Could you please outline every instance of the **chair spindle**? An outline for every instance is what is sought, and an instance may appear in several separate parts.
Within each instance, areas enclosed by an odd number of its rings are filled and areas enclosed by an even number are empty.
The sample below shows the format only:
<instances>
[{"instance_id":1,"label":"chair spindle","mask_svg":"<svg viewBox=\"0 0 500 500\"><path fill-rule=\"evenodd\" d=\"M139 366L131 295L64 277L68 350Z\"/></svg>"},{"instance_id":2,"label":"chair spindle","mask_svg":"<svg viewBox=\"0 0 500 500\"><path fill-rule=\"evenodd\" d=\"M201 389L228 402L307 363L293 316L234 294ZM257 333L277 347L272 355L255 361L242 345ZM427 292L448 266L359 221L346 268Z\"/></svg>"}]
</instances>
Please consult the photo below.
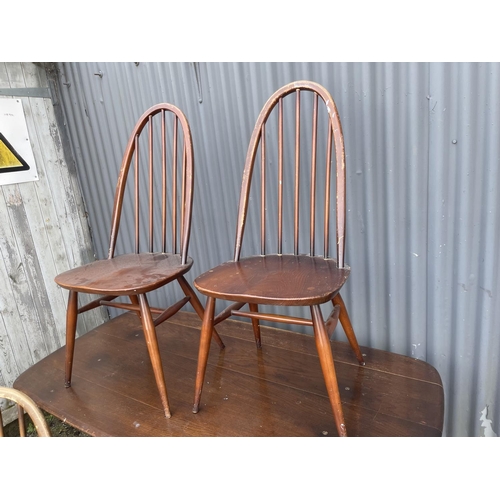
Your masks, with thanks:
<instances>
[{"instance_id":1,"label":"chair spindle","mask_svg":"<svg viewBox=\"0 0 500 500\"><path fill-rule=\"evenodd\" d=\"M310 205L310 253L312 257L315 253L315 216L316 194L316 164L317 142L317 130L318 108L318 96L316 93L314 97L312 138L311 165L311 183L310 190L311 194Z\"/></svg>"},{"instance_id":2,"label":"chair spindle","mask_svg":"<svg viewBox=\"0 0 500 500\"><path fill-rule=\"evenodd\" d=\"M300 89L296 89L296 108L295 131L295 188L294 211L294 252L297 256L299 252L298 239L299 241L299 193L300 171Z\"/></svg>"},{"instance_id":3,"label":"chair spindle","mask_svg":"<svg viewBox=\"0 0 500 500\"><path fill-rule=\"evenodd\" d=\"M341 124L338 118L338 112L333 100L330 104L334 110L330 112L331 118L335 120L336 127L333 131L337 171L336 191L337 195L336 202L336 216L337 214L336 229L337 257L337 268L344 268L344 262L345 242L344 238L345 230L345 216L346 218L345 207L346 179L345 174L345 154L343 136Z\"/></svg>"},{"instance_id":4,"label":"chair spindle","mask_svg":"<svg viewBox=\"0 0 500 500\"><path fill-rule=\"evenodd\" d=\"M153 238L154 232L153 209L153 195L154 197L153 188L153 119L151 115L149 118L148 136L149 148L149 252L152 253L153 251Z\"/></svg>"},{"instance_id":5,"label":"chair spindle","mask_svg":"<svg viewBox=\"0 0 500 500\"><path fill-rule=\"evenodd\" d=\"M177 160L178 156L177 147L178 125L178 120L175 116L173 131L173 149L172 172L172 253L175 254L177 253L177 168Z\"/></svg>"},{"instance_id":6,"label":"chair spindle","mask_svg":"<svg viewBox=\"0 0 500 500\"><path fill-rule=\"evenodd\" d=\"M328 133L326 162L325 197L324 227L324 257L329 259L329 227L330 205L330 196L331 174L331 161L332 139L332 126L330 122L328 122Z\"/></svg>"},{"instance_id":7,"label":"chair spindle","mask_svg":"<svg viewBox=\"0 0 500 500\"><path fill-rule=\"evenodd\" d=\"M22 406L18 404L18 421L20 437L26 437L26 429L24 417L25 412Z\"/></svg>"},{"instance_id":8,"label":"chair spindle","mask_svg":"<svg viewBox=\"0 0 500 500\"><path fill-rule=\"evenodd\" d=\"M181 238L180 247L180 254L183 250L184 234L184 216L185 212L186 192L186 159L187 159L186 152L186 145L184 141L183 145L182 168L182 182L181 205L181 223L180 234Z\"/></svg>"},{"instance_id":9,"label":"chair spindle","mask_svg":"<svg viewBox=\"0 0 500 500\"><path fill-rule=\"evenodd\" d=\"M167 176L166 145L166 138L165 115L165 110L161 110L161 132L162 154L162 252L166 253L166 231L167 223L166 225L167 211Z\"/></svg>"},{"instance_id":10,"label":"chair spindle","mask_svg":"<svg viewBox=\"0 0 500 500\"><path fill-rule=\"evenodd\" d=\"M265 159L266 145L265 136L265 123L263 123L261 129L261 255L265 255L265 241L266 219L266 164Z\"/></svg>"},{"instance_id":11,"label":"chair spindle","mask_svg":"<svg viewBox=\"0 0 500 500\"><path fill-rule=\"evenodd\" d=\"M135 253L139 253L139 206L139 137L137 134L135 137L135 165L134 163L135 171Z\"/></svg>"},{"instance_id":12,"label":"chair spindle","mask_svg":"<svg viewBox=\"0 0 500 500\"><path fill-rule=\"evenodd\" d=\"M282 253L283 211L283 98L279 98L278 121L278 250L277 254L281 255Z\"/></svg>"}]
</instances>

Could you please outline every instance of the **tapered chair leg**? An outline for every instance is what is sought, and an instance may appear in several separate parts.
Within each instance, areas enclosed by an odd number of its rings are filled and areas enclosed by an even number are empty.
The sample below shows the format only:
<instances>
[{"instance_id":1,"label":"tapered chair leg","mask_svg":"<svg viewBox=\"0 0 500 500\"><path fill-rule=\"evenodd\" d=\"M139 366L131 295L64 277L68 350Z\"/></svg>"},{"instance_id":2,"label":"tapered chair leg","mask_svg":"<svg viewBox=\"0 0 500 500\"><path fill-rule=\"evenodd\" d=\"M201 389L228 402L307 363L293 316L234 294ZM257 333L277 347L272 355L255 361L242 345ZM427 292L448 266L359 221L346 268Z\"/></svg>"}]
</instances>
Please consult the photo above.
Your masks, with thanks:
<instances>
[{"instance_id":1,"label":"tapered chair leg","mask_svg":"<svg viewBox=\"0 0 500 500\"><path fill-rule=\"evenodd\" d=\"M336 374L331 349L331 345L329 341L321 311L319 305L311 306L311 311L315 338L319 359L332 409L337 429L339 436L343 437L347 435Z\"/></svg>"},{"instance_id":2,"label":"tapered chair leg","mask_svg":"<svg viewBox=\"0 0 500 500\"><path fill-rule=\"evenodd\" d=\"M180 285L186 296L189 296L191 304L202 321L204 316L204 309L195 292L184 277L183 275L177 279ZM212 333L213 338L217 343L222 350L226 347L223 342L215 328L213 328Z\"/></svg>"},{"instance_id":3,"label":"tapered chair leg","mask_svg":"<svg viewBox=\"0 0 500 500\"><path fill-rule=\"evenodd\" d=\"M136 295L130 295L129 298L132 304L138 306L139 306L139 301ZM140 311L137 311L136 313L139 319L141 319L141 315Z\"/></svg>"},{"instance_id":4,"label":"tapered chair leg","mask_svg":"<svg viewBox=\"0 0 500 500\"><path fill-rule=\"evenodd\" d=\"M197 413L199 409L203 385L211 341L211 336L213 329L215 305L216 298L208 296L202 324L200 339L200 343L197 369L195 385L195 392L193 409L193 413Z\"/></svg>"},{"instance_id":5,"label":"tapered chair leg","mask_svg":"<svg viewBox=\"0 0 500 500\"><path fill-rule=\"evenodd\" d=\"M256 344L258 348L261 348L261 336L259 320L258 318L252 318L252 323L254 334ZM259 313L258 312L258 305L256 304L249 303L249 308L251 312Z\"/></svg>"},{"instance_id":6,"label":"tapered chair leg","mask_svg":"<svg viewBox=\"0 0 500 500\"><path fill-rule=\"evenodd\" d=\"M334 306L340 306L339 319L343 328L349 343L360 365L364 366L365 362L356 338L355 333L353 328L344 302L339 292L333 299L332 302Z\"/></svg>"},{"instance_id":7,"label":"tapered chair leg","mask_svg":"<svg viewBox=\"0 0 500 500\"><path fill-rule=\"evenodd\" d=\"M146 343L153 369L154 374L166 418L171 418L163 369L159 349L154 323L147 299L145 294L141 294L137 296L141 311L141 316Z\"/></svg>"},{"instance_id":8,"label":"tapered chair leg","mask_svg":"<svg viewBox=\"0 0 500 500\"><path fill-rule=\"evenodd\" d=\"M66 321L66 336L65 359L65 387L70 387L71 385L72 369L73 363L76 332L78 312L78 292L70 290L69 293Z\"/></svg>"}]
</instances>

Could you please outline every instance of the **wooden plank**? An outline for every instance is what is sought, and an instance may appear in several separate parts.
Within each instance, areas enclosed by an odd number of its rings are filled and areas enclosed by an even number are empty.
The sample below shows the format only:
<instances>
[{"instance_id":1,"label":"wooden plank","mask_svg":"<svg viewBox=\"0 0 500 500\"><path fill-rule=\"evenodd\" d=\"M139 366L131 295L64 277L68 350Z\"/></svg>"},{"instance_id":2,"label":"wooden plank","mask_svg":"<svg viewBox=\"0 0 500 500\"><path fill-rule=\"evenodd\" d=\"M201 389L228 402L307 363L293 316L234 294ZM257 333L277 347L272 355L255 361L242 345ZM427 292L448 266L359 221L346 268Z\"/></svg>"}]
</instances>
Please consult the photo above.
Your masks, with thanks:
<instances>
[{"instance_id":1,"label":"wooden plank","mask_svg":"<svg viewBox=\"0 0 500 500\"><path fill-rule=\"evenodd\" d=\"M5 88L10 87L10 83L8 79L7 68L7 63L3 62L0 62L0 83L4 89Z\"/></svg>"},{"instance_id":2,"label":"wooden plank","mask_svg":"<svg viewBox=\"0 0 500 500\"><path fill-rule=\"evenodd\" d=\"M55 275L67 269L68 256L76 262L89 255L93 257L89 232L82 206L80 193L74 191L78 184L70 180L50 99L32 98L21 98L39 175L39 181L0 186L0 277L3 289L0 300L0 372L6 385L11 385L17 376L33 364L60 347L64 340L65 332L66 294L54 282ZM5 88L18 88L46 86L48 82L44 71L32 63L0 63L0 87ZM108 317L101 308L81 317L78 333L83 333L101 323Z\"/></svg>"},{"instance_id":3,"label":"wooden plank","mask_svg":"<svg viewBox=\"0 0 500 500\"><path fill-rule=\"evenodd\" d=\"M0 253L3 263L0 267L0 274L3 286L1 316L9 342L3 344L0 360L0 370L4 372L7 380L13 381L17 375L47 354L44 338L39 335L39 328L33 326L38 324L38 318L35 310L32 306L32 296L26 268L26 264L16 240L16 231L22 231L27 229L19 207L21 198L17 186L0 186ZM11 87L6 63L1 63L0 68L0 87ZM12 209L20 215L20 224L17 228L11 220ZM13 356L9 355L6 349L7 344L13 352ZM15 365L8 360L17 357ZM34 328L33 335L29 338L30 328ZM33 351L40 354L34 359L32 355Z\"/></svg>"},{"instance_id":4,"label":"wooden plank","mask_svg":"<svg viewBox=\"0 0 500 500\"><path fill-rule=\"evenodd\" d=\"M94 251L80 187L75 168L71 164L75 161L69 156L69 144L65 147L63 136L65 131L60 130L55 116L54 107L51 99L29 99L33 114L42 156L51 159L42 165L49 168L50 175L46 175L47 187L46 192L50 194L49 198L50 204L54 208L51 218L46 227L52 247L56 272L61 273L71 268L85 264L94 260ZM80 317L77 333L83 333L93 328L109 318L105 310L100 307ZM22 63L23 70L27 86L48 86L47 77L44 71L31 64ZM85 305L96 297L85 294L79 294L79 305ZM66 305L67 297L67 291L61 291ZM55 230L55 234L51 236L51 230Z\"/></svg>"},{"instance_id":5,"label":"wooden plank","mask_svg":"<svg viewBox=\"0 0 500 500\"><path fill-rule=\"evenodd\" d=\"M39 247L40 252L37 251L37 240L30 226L29 215L25 209L30 199L23 199L20 190L15 186L3 188L5 192L10 193L10 199L15 201L8 205L10 222L16 246L19 250L21 263L29 289L29 298L26 294L24 303L27 307L34 308L36 319L33 324L28 326L29 329L36 329L37 333L29 333L29 340L38 338L43 337L43 341L37 340L32 349L35 361L61 346L61 340L57 334L57 325L52 310L50 296L45 285L43 264L39 258L44 249ZM37 356L34 351L40 351Z\"/></svg>"},{"instance_id":6,"label":"wooden plank","mask_svg":"<svg viewBox=\"0 0 500 500\"><path fill-rule=\"evenodd\" d=\"M35 234L40 234L40 245L36 248L46 248L47 259L41 260L45 265L44 274L47 291L49 295L58 328L58 337L59 345L65 334L65 313L68 294L54 283L54 277L61 272L89 261L88 255L91 251L90 246L90 236L74 230L79 226L80 214L75 210L74 195L68 179L68 173L55 120L48 114L47 109L52 109L51 99L25 98L24 104L35 156L37 161L39 176L39 181L20 186L22 190L26 190L34 198L33 209L30 214L30 218L36 226ZM92 314L81 316L76 333L81 334L105 321L101 310L99 316ZM28 77L24 83L28 87L40 85L40 78L37 72L26 70L33 65L22 64L22 68ZM93 298L86 295L79 298L82 305Z\"/></svg>"},{"instance_id":7,"label":"wooden plank","mask_svg":"<svg viewBox=\"0 0 500 500\"><path fill-rule=\"evenodd\" d=\"M31 305L37 313L38 321L30 327L44 337L45 349L39 354L42 357L60 347L63 336L60 325L64 325L57 313L57 299L62 297L55 286L46 287L46 281L50 281L50 277L54 276L53 262L37 190L43 191L45 187L44 179L40 181L4 186L4 190L14 202L9 205L9 215L12 222L13 236L24 264L25 270L31 293ZM34 126L28 98L21 98L31 143L37 164L38 173L44 175L43 161L38 154L36 130ZM6 66L11 88L26 87L22 68L20 63L10 63ZM53 291L57 292L56 296Z\"/></svg>"},{"instance_id":8,"label":"wooden plank","mask_svg":"<svg viewBox=\"0 0 500 500\"><path fill-rule=\"evenodd\" d=\"M14 386L28 393L41 407L91 435L138 436L334 436L336 431L317 356L268 345L261 352L250 342L235 335L223 337L227 347L222 352L213 344L210 354L200 412L195 415L191 413L199 335L199 329L168 321L157 328L172 415L171 419L165 419L148 357L144 339L136 315L127 312L76 340L73 386L69 389L63 388L64 349L58 350L21 375ZM337 367L348 433L353 436L440 436L442 429L443 401L442 387L436 383L392 373L388 370L368 370L355 364L338 362ZM295 338L305 345L309 342L314 346L314 339L309 336L283 331L279 334L291 344ZM252 336L251 325L241 323L240 333L246 328L248 336ZM187 314L183 313L184 321L188 322Z\"/></svg>"},{"instance_id":9,"label":"wooden plank","mask_svg":"<svg viewBox=\"0 0 500 500\"><path fill-rule=\"evenodd\" d=\"M4 386L11 387L20 372L19 368L15 359L9 332L11 331L5 326L8 325L8 321L6 322L4 317L5 311L1 293L0 295L0 307L3 312L0 318L0 353L2 369L0 372L0 385Z\"/></svg>"},{"instance_id":10,"label":"wooden plank","mask_svg":"<svg viewBox=\"0 0 500 500\"><path fill-rule=\"evenodd\" d=\"M0 201L0 253L2 257L3 264L0 268L0 273L4 275L3 280L2 306L1 315L15 352L20 373L49 353L45 341L40 332L39 321L36 309L33 305L33 297L30 284L31 260L23 252L23 247L18 244L16 232L24 231L29 237L29 229L23 216L22 209L18 207L20 197L19 192L2 186ZM11 213L13 205L17 217L11 222ZM14 223L19 223L14 231Z\"/></svg>"}]
</instances>

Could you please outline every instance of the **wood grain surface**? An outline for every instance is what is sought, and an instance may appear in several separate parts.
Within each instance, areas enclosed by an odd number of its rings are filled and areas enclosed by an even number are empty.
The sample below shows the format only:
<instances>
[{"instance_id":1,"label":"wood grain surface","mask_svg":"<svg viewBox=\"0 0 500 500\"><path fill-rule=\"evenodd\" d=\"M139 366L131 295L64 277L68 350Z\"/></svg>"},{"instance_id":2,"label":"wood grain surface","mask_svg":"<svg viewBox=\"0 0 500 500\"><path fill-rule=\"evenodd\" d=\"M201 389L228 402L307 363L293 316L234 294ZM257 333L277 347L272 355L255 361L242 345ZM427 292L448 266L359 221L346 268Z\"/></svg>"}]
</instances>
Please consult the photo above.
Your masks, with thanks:
<instances>
[{"instance_id":1,"label":"wood grain surface","mask_svg":"<svg viewBox=\"0 0 500 500\"><path fill-rule=\"evenodd\" d=\"M64 388L64 349L58 350L29 369L16 380L15 387L29 395L41 407L92 436L337 436L313 337L261 325L262 350L256 348L251 322L228 320L217 326L227 348L221 351L214 344L210 352L201 407L198 414L191 413L201 322L195 314L182 311L158 327L158 337L173 418L165 419L139 321L134 313L126 313L106 323L77 339L72 388ZM347 342L331 342L346 423L350 436L441 436L444 411L444 395L440 377L436 370L425 362L385 351L361 347L367 366L359 365Z\"/></svg>"}]
</instances>

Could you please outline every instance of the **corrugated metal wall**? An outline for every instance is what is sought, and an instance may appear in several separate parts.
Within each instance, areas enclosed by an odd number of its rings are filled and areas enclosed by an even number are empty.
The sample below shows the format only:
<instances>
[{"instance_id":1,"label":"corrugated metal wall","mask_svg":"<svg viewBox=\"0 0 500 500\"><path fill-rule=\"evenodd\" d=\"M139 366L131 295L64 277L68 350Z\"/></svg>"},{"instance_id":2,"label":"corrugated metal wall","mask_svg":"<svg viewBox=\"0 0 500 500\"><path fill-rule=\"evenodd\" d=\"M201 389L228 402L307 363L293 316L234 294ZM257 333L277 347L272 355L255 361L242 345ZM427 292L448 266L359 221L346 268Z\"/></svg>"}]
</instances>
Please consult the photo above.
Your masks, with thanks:
<instances>
[{"instance_id":1,"label":"corrugated metal wall","mask_svg":"<svg viewBox=\"0 0 500 500\"><path fill-rule=\"evenodd\" d=\"M195 196L190 253L195 263L187 278L191 280L211 267L232 258L238 198L245 152L256 117L268 97L280 86L296 79L312 79L329 89L341 115L347 155L347 262L353 269L343 293L360 343L422 359L436 366L443 380L446 395L445 434L449 436L478 436L490 434L488 418L495 433L500 434L500 400L497 388L500 320L499 273L500 208L499 204L500 64L426 63L109 63L58 63L61 97L89 215L98 258L106 256L113 192L124 147L135 121L147 107L161 101L173 102L185 112L192 127L196 161ZM255 230L249 227L246 237L251 238Z\"/></svg>"}]
</instances>

